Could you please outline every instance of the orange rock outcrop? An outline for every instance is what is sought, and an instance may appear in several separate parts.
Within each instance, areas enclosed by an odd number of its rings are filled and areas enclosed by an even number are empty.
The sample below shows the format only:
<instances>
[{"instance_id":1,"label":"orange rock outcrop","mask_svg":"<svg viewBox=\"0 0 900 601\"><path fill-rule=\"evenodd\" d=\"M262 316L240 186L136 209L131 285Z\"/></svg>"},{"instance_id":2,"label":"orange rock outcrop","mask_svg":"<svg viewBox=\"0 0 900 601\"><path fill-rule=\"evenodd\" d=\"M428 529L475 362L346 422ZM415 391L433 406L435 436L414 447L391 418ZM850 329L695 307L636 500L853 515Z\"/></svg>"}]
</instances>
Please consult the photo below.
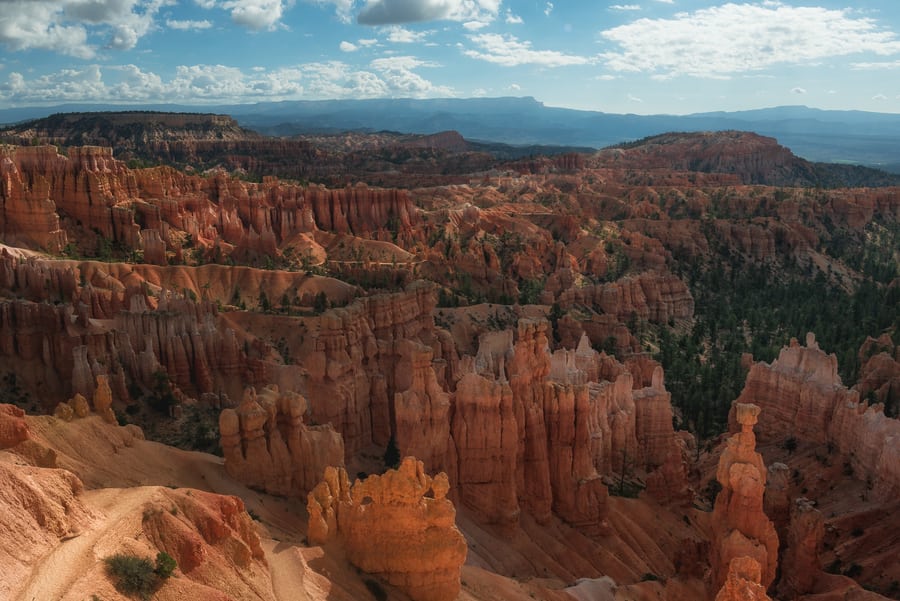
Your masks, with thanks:
<instances>
[{"instance_id":1,"label":"orange rock outcrop","mask_svg":"<svg viewBox=\"0 0 900 601\"><path fill-rule=\"evenodd\" d=\"M465 560L467 549L465 540L454 524L455 510L447 495L449 484L446 474L440 473L433 478L425 473L423 463L407 456L398 469L358 480L351 486L346 471L341 468L327 468L324 481L320 482L308 495L309 539L312 544L323 544L333 540L339 542L351 563L401 589L415 601L450 601L457 598L460 590L460 569Z\"/></svg>"},{"instance_id":2,"label":"orange rock outcrop","mask_svg":"<svg viewBox=\"0 0 900 601\"><path fill-rule=\"evenodd\" d=\"M344 448L342 438L329 424L318 426L307 426L302 420L308 409L304 396L289 391L281 393L276 386L269 386L258 393L248 386L237 409L224 409L219 417L220 442L225 459L225 469L230 476L252 488L283 496L303 496L320 482L329 466L343 467L344 461Z\"/></svg>"},{"instance_id":3,"label":"orange rock outcrop","mask_svg":"<svg viewBox=\"0 0 900 601\"><path fill-rule=\"evenodd\" d=\"M730 437L718 463L716 477L722 488L716 499L712 517L713 535L711 545L712 591L720 590L725 584L732 561L746 556L756 562L761 570L756 582L761 583L763 591L771 585L776 575L779 540L773 524L762 510L767 471L760 454L755 450L756 440L753 429L761 410L757 405L735 402L734 407L735 418L741 426L741 431Z\"/></svg>"},{"instance_id":4,"label":"orange rock outcrop","mask_svg":"<svg viewBox=\"0 0 900 601\"><path fill-rule=\"evenodd\" d=\"M728 566L728 571L723 585L715 597L715 601L771 601L766 592L766 587L761 584L762 567L755 559L745 556L732 558Z\"/></svg>"},{"instance_id":5,"label":"orange rock outcrop","mask_svg":"<svg viewBox=\"0 0 900 601\"><path fill-rule=\"evenodd\" d=\"M24 411L14 405L4 404L0 404L0 449L4 449L13 447L29 438L29 433L27 425L24 418Z\"/></svg>"},{"instance_id":6,"label":"orange rock outcrop","mask_svg":"<svg viewBox=\"0 0 900 601\"><path fill-rule=\"evenodd\" d=\"M266 566L265 555L254 527L241 499L231 496L218 495L191 489L164 491L144 513L141 526L145 536L156 548L169 554L175 559L179 570L193 581L222 588L222 580L232 580L256 562Z\"/></svg>"}]
</instances>

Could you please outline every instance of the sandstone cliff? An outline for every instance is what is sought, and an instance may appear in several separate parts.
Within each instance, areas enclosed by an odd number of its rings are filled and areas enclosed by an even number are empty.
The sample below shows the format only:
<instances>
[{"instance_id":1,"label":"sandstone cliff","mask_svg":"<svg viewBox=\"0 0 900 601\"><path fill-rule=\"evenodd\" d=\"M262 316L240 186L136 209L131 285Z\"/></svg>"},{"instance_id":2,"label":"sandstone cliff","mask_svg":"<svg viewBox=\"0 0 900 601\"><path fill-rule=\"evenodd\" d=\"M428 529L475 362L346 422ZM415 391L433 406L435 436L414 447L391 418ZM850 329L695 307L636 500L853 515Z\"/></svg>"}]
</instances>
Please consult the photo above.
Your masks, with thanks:
<instances>
[{"instance_id":1,"label":"sandstone cliff","mask_svg":"<svg viewBox=\"0 0 900 601\"><path fill-rule=\"evenodd\" d=\"M772 364L758 363L751 368L744 388L734 407L739 403L753 402L762 408L759 430L761 441L783 441L791 437L821 445L831 444L847 458L858 478L872 480L875 494L885 500L900 492L900 449L893 441L900 440L900 422L885 416L881 404L870 405L865 401L860 401L858 392L845 387L837 373L837 361L835 355L827 355L819 348L814 335L808 334L805 348L793 340Z\"/></svg>"}]
</instances>

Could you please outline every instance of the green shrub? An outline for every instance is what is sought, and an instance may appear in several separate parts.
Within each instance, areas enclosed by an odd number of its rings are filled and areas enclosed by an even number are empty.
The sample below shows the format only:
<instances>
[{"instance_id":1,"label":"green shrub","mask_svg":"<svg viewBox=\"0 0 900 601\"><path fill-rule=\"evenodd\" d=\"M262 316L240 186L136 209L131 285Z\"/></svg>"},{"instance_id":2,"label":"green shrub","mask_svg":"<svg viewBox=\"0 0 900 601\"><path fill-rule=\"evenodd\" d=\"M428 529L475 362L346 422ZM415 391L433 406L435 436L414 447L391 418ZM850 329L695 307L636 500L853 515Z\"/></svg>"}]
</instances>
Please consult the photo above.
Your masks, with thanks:
<instances>
[{"instance_id":1,"label":"green shrub","mask_svg":"<svg viewBox=\"0 0 900 601\"><path fill-rule=\"evenodd\" d=\"M155 589L159 579L154 569L154 565L149 559L125 554L116 554L105 559L107 570L116 580L115 585L120 592L130 595L137 594L142 599L149 599L150 595Z\"/></svg>"},{"instance_id":2,"label":"green shrub","mask_svg":"<svg viewBox=\"0 0 900 601\"><path fill-rule=\"evenodd\" d=\"M176 568L177 566L175 559L165 552L158 552L156 559L156 565L155 572L158 577L162 579L166 579L170 577Z\"/></svg>"},{"instance_id":3,"label":"green shrub","mask_svg":"<svg viewBox=\"0 0 900 601\"><path fill-rule=\"evenodd\" d=\"M161 582L170 577L178 565L168 553L158 552L155 565L150 559L120 553L105 558L106 569L110 575L114 577L116 588L121 592L128 595L138 595L141 599L146 601L150 599L150 595L160 586Z\"/></svg>"}]
</instances>

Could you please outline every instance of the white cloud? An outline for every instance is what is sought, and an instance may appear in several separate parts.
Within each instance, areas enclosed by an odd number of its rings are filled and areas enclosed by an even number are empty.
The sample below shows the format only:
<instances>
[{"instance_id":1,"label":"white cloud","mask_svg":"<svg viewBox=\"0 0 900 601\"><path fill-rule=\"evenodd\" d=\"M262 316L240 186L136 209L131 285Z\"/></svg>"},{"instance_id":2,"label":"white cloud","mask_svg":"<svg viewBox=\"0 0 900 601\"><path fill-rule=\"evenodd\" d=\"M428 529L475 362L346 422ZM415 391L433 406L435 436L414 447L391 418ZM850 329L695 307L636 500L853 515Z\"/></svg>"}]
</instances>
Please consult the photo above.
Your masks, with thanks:
<instances>
[{"instance_id":1,"label":"white cloud","mask_svg":"<svg viewBox=\"0 0 900 601\"><path fill-rule=\"evenodd\" d=\"M555 67L587 64L592 62L590 58L574 55L570 55L551 50L534 50L529 41L520 41L512 35L489 34L468 35L470 40L480 47L480 51L470 49L463 51L467 56L504 66L515 66L527 64L533 64L548 67Z\"/></svg>"},{"instance_id":2,"label":"white cloud","mask_svg":"<svg viewBox=\"0 0 900 601\"><path fill-rule=\"evenodd\" d=\"M107 89L102 80L100 68L96 64L83 69L65 69L53 74L41 76L27 81L20 72L11 72L6 83L0 84L0 98L18 103L43 103L50 99L56 102L63 101L102 100L108 97Z\"/></svg>"},{"instance_id":3,"label":"white cloud","mask_svg":"<svg viewBox=\"0 0 900 601\"><path fill-rule=\"evenodd\" d=\"M336 13L340 21L344 23L352 23L352 11L354 3L354 0L315 0L316 4L323 5L333 5Z\"/></svg>"},{"instance_id":4,"label":"white cloud","mask_svg":"<svg viewBox=\"0 0 900 601\"><path fill-rule=\"evenodd\" d=\"M358 45L362 47L369 47L377 45L378 41L377 39L359 39L357 42Z\"/></svg>"},{"instance_id":5,"label":"white cloud","mask_svg":"<svg viewBox=\"0 0 900 601\"><path fill-rule=\"evenodd\" d=\"M807 93L807 89L800 87L795 87L791 89L791 93L795 94L802 95Z\"/></svg>"},{"instance_id":6,"label":"white cloud","mask_svg":"<svg viewBox=\"0 0 900 601\"><path fill-rule=\"evenodd\" d=\"M872 100L879 101L885 101L889 99L886 95L880 93L875 95L872 98Z\"/></svg>"},{"instance_id":7,"label":"white cloud","mask_svg":"<svg viewBox=\"0 0 900 601\"><path fill-rule=\"evenodd\" d=\"M854 63L850 66L855 70L867 70L890 69L895 69L900 68L900 60L894 60L896 61L873 62Z\"/></svg>"},{"instance_id":8,"label":"white cloud","mask_svg":"<svg viewBox=\"0 0 900 601\"><path fill-rule=\"evenodd\" d=\"M667 4L674 4L674 0L656 0L657 2Z\"/></svg>"},{"instance_id":9,"label":"white cloud","mask_svg":"<svg viewBox=\"0 0 900 601\"><path fill-rule=\"evenodd\" d=\"M476 31L488 26L490 23L483 21L468 21L463 23L463 27L468 30L472 31Z\"/></svg>"},{"instance_id":10,"label":"white cloud","mask_svg":"<svg viewBox=\"0 0 900 601\"><path fill-rule=\"evenodd\" d=\"M101 44L111 49L124 50L133 48L141 38L149 32L161 7L171 4L173 0L3 0L0 21L0 43L13 51L41 49L82 58L92 58Z\"/></svg>"},{"instance_id":11,"label":"white cloud","mask_svg":"<svg viewBox=\"0 0 900 601\"><path fill-rule=\"evenodd\" d=\"M436 85L417 74L413 70L419 67L436 67L436 64L423 61L411 56L398 56L375 59L369 65L380 74L392 95L399 95L417 97L444 97L454 95L452 88Z\"/></svg>"},{"instance_id":12,"label":"white cloud","mask_svg":"<svg viewBox=\"0 0 900 601\"><path fill-rule=\"evenodd\" d=\"M268 30L274 30L282 16L284 7L282 0L227 0L221 4L224 9L231 11L231 18L237 24L255 31Z\"/></svg>"},{"instance_id":13,"label":"white cloud","mask_svg":"<svg viewBox=\"0 0 900 601\"><path fill-rule=\"evenodd\" d=\"M637 103L643 103L644 101L643 99L633 95L633 94L628 93L627 98L628 100Z\"/></svg>"},{"instance_id":14,"label":"white cloud","mask_svg":"<svg viewBox=\"0 0 900 601\"><path fill-rule=\"evenodd\" d=\"M620 46L620 50L601 55L611 69L618 71L655 73L670 76L724 77L734 73L759 70L778 64L808 64L831 57L866 52L887 55L900 52L900 41L895 33L880 28L874 20L863 17L853 17L851 9L831 10L820 7L793 7L774 2L760 4L726 4L689 13L679 13L668 19L642 19L601 32L602 37Z\"/></svg>"},{"instance_id":15,"label":"white cloud","mask_svg":"<svg viewBox=\"0 0 900 601\"><path fill-rule=\"evenodd\" d=\"M508 24L523 24L524 22L520 16L513 14L511 10L507 10L505 18L505 22Z\"/></svg>"},{"instance_id":16,"label":"white cloud","mask_svg":"<svg viewBox=\"0 0 900 601\"><path fill-rule=\"evenodd\" d=\"M516 92L521 91L521 86L517 84L513 83L514 84L510 84L509 89Z\"/></svg>"},{"instance_id":17,"label":"white cloud","mask_svg":"<svg viewBox=\"0 0 900 601\"><path fill-rule=\"evenodd\" d=\"M431 32L427 31L417 32L395 25L385 29L388 35L388 41L395 43L413 43L423 41Z\"/></svg>"},{"instance_id":18,"label":"white cloud","mask_svg":"<svg viewBox=\"0 0 900 601\"><path fill-rule=\"evenodd\" d=\"M625 5L617 4L615 5L610 5L609 9L613 10L622 11L637 11L641 10L641 5L631 4Z\"/></svg>"},{"instance_id":19,"label":"white cloud","mask_svg":"<svg viewBox=\"0 0 900 601\"><path fill-rule=\"evenodd\" d=\"M261 100L359 98L402 96L407 97L445 97L457 95L453 88L436 84L417 73L418 69L439 66L410 56L378 58L371 62L368 69L356 69L340 61L307 63L285 68L271 69L252 67L245 69L223 65L182 65L177 67L174 75L168 80L134 65L108 66L92 65L83 69L62 70L52 74L28 78L20 72L11 72L0 84L0 102L12 104L45 104L49 102L193 102L197 103L248 102Z\"/></svg>"},{"instance_id":20,"label":"white cloud","mask_svg":"<svg viewBox=\"0 0 900 601\"><path fill-rule=\"evenodd\" d=\"M164 97L165 93L165 87L160 77L153 73L145 72L135 65L127 65L116 68L121 74L121 80L114 93L117 99L141 101L150 98Z\"/></svg>"},{"instance_id":21,"label":"white cloud","mask_svg":"<svg viewBox=\"0 0 900 601\"><path fill-rule=\"evenodd\" d=\"M166 26L172 29L181 30L200 30L212 28L212 23L208 20L178 20L168 19L166 22Z\"/></svg>"},{"instance_id":22,"label":"white cloud","mask_svg":"<svg viewBox=\"0 0 900 601\"><path fill-rule=\"evenodd\" d=\"M352 43L346 41L342 41L339 45L340 50L344 52L354 52L358 50L358 46L357 46Z\"/></svg>"},{"instance_id":23,"label":"white cloud","mask_svg":"<svg viewBox=\"0 0 900 601\"><path fill-rule=\"evenodd\" d=\"M552 12L554 8L554 4L551 2L546 2L546 4L543 13L547 16L549 16Z\"/></svg>"},{"instance_id":24,"label":"white cloud","mask_svg":"<svg viewBox=\"0 0 900 601\"><path fill-rule=\"evenodd\" d=\"M366 0L366 4L359 13L357 19L358 23L365 25L382 25L441 20L447 20L463 22L476 21L492 22L496 17L502 0Z\"/></svg>"}]
</instances>

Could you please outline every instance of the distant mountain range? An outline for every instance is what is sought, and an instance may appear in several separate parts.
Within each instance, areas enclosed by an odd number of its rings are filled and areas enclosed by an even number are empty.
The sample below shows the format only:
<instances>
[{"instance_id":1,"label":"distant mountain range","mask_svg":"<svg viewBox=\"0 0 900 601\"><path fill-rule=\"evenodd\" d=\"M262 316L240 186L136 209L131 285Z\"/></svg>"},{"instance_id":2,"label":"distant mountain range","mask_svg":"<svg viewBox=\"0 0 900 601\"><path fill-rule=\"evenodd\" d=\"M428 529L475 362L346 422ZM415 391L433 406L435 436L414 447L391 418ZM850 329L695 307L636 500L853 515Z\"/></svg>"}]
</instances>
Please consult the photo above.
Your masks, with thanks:
<instances>
[{"instance_id":1,"label":"distant mountain range","mask_svg":"<svg viewBox=\"0 0 900 601\"><path fill-rule=\"evenodd\" d=\"M119 110L197 111L223 113L233 116L241 126L268 135L288 136L303 133L326 133L348 131L389 131L423 134L454 130L470 140L520 145L551 145L600 148L667 132L742 130L773 137L796 154L811 161L867 165L900 174L900 114L823 110L799 106L788 106L746 111L702 113L682 116L617 114L549 107L530 97L519 97L466 99L391 99L270 102L247 105L188 106L180 105L148 105L134 106L85 104L21 108L0 110L0 123L13 123L61 112Z\"/></svg>"}]
</instances>

